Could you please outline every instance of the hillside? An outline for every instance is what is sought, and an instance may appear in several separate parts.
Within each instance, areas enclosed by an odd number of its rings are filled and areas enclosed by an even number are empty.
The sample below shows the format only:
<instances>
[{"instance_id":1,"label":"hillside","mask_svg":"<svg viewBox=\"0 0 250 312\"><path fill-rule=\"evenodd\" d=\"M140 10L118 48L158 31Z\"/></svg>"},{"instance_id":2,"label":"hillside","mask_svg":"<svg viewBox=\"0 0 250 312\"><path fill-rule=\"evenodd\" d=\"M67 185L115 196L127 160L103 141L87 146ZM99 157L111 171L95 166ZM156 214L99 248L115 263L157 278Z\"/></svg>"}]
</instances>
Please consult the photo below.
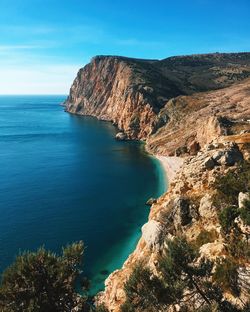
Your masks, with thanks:
<instances>
[{"instance_id":1,"label":"hillside","mask_svg":"<svg viewBox=\"0 0 250 312\"><path fill-rule=\"evenodd\" d=\"M246 79L241 82L239 82L221 90L199 93L189 96L179 96L168 101L164 108L160 111L159 116L164 116L168 121L165 125L160 128L155 134L150 136L147 141L147 149L156 154L162 154L171 156L175 155L196 154L199 150L216 137L237 134L245 130L250 130L250 107L249 103L250 87L250 79Z\"/></svg>"},{"instance_id":2,"label":"hillside","mask_svg":"<svg viewBox=\"0 0 250 312\"><path fill-rule=\"evenodd\" d=\"M167 161L174 163L176 155L182 164L176 174L170 179L168 192L152 202L148 221L142 228L142 235L135 250L128 258L121 269L114 272L106 279L104 291L97 296L96 301L105 305L110 312L207 311L249 311L250 297L250 246L248 240L250 233L250 53L220 54L210 54L173 57L162 60L141 60L121 57L105 56L96 57L79 72L71 88L69 96L65 104L67 112L85 115L91 115L101 119L112 121L122 133L121 139L143 139L146 143L146 150L155 155L160 155ZM171 258L180 263L179 267L171 262ZM178 250L177 256L173 257L173 251Z\"/></svg>"},{"instance_id":3,"label":"hillside","mask_svg":"<svg viewBox=\"0 0 250 312\"><path fill-rule=\"evenodd\" d=\"M190 95L197 92L219 89L229 86L250 76L250 53L237 53L233 54L213 54L172 57L160 61L154 60L143 60L113 56L96 56L84 68L80 69L73 83L67 100L65 104L68 112L84 115L91 115L103 120L111 121L130 139L145 139L151 134L155 133L157 129L167 122L167 116L159 113L169 100L180 95Z\"/></svg>"}]
</instances>

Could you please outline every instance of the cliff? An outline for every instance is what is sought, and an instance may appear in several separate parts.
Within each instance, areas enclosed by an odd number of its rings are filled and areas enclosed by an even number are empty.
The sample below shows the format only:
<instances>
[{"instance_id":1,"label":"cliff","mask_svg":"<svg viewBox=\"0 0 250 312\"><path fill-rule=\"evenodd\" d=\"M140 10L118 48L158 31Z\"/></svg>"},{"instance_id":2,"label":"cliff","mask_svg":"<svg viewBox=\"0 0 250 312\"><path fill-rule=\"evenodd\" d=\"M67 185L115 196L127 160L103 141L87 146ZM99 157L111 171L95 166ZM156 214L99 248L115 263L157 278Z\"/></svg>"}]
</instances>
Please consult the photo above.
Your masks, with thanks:
<instances>
[{"instance_id":1,"label":"cliff","mask_svg":"<svg viewBox=\"0 0 250 312\"><path fill-rule=\"evenodd\" d=\"M84 68L80 69L71 87L69 96L65 103L66 110L72 113L95 116L100 119L112 121L130 139L145 139L150 135L154 133L162 126L168 122L169 116L163 112L159 113L165 106L169 100L180 95L190 95L197 92L219 89L229 86L250 76L250 53L220 54L214 54L173 57L162 60L144 60L113 56L96 56Z\"/></svg>"},{"instance_id":2,"label":"cliff","mask_svg":"<svg viewBox=\"0 0 250 312\"><path fill-rule=\"evenodd\" d=\"M243 206L243 198L249 198L250 184L250 72L250 53L222 54L212 54L175 57L160 60L142 60L120 57L104 56L96 57L79 72L71 88L69 96L65 104L67 112L95 116L100 119L112 121L124 134L129 139L142 139L146 141L146 147L149 152L168 158L174 155L181 157L183 164L176 175L171 180L168 191L152 204L148 221L142 228L142 235L135 250L128 258L121 269L112 273L105 282L105 291L98 295L97 302L105 304L109 311L116 312L121 311L121 306L127 298L124 285L133 271L136 264L143 263L143 267L148 267L154 274L159 276L159 258L168 247L168 242L176 237L185 236L189 243L198 249L200 259L214 260L213 272L220 261L232 261L236 273L237 294L221 283L224 302L228 301L240 307L249 300L250 270L250 251L248 243L250 228L240 216L240 210ZM203 300L199 295L164 309L160 311L195 311ZM239 212L230 221L230 231L225 234L221 217L228 205ZM152 311L145 309L136 309L128 311ZM210 281L215 281L211 274ZM244 169L241 162L245 163Z\"/></svg>"},{"instance_id":3,"label":"cliff","mask_svg":"<svg viewBox=\"0 0 250 312\"><path fill-rule=\"evenodd\" d=\"M250 84L250 79L246 79L241 82L236 83L229 87L214 91L199 93L189 96L180 96L169 100L159 114L160 115L168 116L168 122L163 126L154 134L149 137L147 141L147 149L152 153L172 156L177 154L178 156L188 154L195 155L198 151L212 140L221 136L236 134L249 128L250 112L249 98Z\"/></svg>"}]
</instances>

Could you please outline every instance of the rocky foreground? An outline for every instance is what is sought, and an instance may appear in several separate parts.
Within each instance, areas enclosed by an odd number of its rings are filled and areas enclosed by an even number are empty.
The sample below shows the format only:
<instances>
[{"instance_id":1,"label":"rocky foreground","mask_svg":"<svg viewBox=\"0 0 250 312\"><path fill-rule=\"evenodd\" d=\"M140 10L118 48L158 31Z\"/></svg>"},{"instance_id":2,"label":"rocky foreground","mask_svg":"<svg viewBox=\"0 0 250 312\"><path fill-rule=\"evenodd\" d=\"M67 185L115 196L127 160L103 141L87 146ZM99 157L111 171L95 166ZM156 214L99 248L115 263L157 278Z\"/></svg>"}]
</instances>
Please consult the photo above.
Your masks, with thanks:
<instances>
[{"instance_id":1,"label":"rocky foreground","mask_svg":"<svg viewBox=\"0 0 250 312\"><path fill-rule=\"evenodd\" d=\"M183 236L199 250L200 259L209 259L215 264L223 259L230 259L236 267L238 293L232 292L229 287L222 287L224 299L241 308L249 299L250 275L250 254L237 254L236 249L231 254L232 246L236 245L235 241L241 242L244 249L248 250L249 222L238 213L234 216L227 231L221 217L223 211L230 205L236 212L244 206L245 200L249 200L250 170L247 166L250 159L250 53L222 54L214 54L174 57L159 61L155 60L141 60L118 57L96 57L79 72L71 88L69 96L65 104L68 112L84 115L93 115L100 119L112 121L119 129L118 139L142 139L146 141L146 147L149 152L159 155L182 157L183 164L177 174L171 180L168 191L152 204L148 222L142 228L142 235L135 250L128 258L121 269L112 273L105 282L105 291L98 295L98 302L103 302L110 311L119 311L126 298L124 285L137 263L143 262L144 266L150 268L157 276L159 257L167 247L167 242L177 237ZM197 296L184 303L180 303L161 311L178 311L182 308L198 309L200 300ZM239 183L248 174L246 182ZM228 178L224 181L228 186L224 187L223 177Z\"/></svg>"}]
</instances>

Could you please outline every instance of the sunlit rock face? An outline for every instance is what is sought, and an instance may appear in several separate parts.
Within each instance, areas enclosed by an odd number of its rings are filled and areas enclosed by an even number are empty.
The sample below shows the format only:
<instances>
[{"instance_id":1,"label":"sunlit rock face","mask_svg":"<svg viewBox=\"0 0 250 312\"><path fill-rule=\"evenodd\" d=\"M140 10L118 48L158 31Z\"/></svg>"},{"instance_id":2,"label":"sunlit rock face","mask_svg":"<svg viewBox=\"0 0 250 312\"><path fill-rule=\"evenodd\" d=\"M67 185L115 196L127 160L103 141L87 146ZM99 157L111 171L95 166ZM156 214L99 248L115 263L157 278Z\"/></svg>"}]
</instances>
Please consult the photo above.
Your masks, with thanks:
<instances>
[{"instance_id":1,"label":"sunlit rock face","mask_svg":"<svg viewBox=\"0 0 250 312\"><path fill-rule=\"evenodd\" d=\"M159 61L139 60L121 57L96 57L79 72L71 88L69 96L65 104L68 112L84 115L91 115L100 119L112 121L119 129L117 136L118 140L141 139L146 140L146 148L153 154L182 157L182 165L169 183L168 192L151 202L149 220L142 228L142 235L134 251L128 258L121 269L115 271L106 279L104 291L97 296L97 302L104 303L111 312L121 312L121 306L125 299L124 285L136 264L142 263L156 273L159 255L166 246L168 241L177 236L185 235L189 242L195 242L201 233L210 233L209 242L202 243L200 247L201 256L215 261L219 257L224 257L226 252L224 238L218 218L218 209L214 201L216 177L223 175L244 160L250 160L250 53L222 54L214 54L174 57ZM242 221L239 217L237 221L243 233L250 233L248 228L242 226ZM240 190L239 205L241 208L246 195ZM243 268L238 269L242 275L249 263Z\"/></svg>"},{"instance_id":2,"label":"sunlit rock face","mask_svg":"<svg viewBox=\"0 0 250 312\"><path fill-rule=\"evenodd\" d=\"M94 116L100 119L112 121L125 134L127 139L146 139L173 119L173 110L181 113L189 103L185 103L182 99L170 102L170 100L181 95L190 95L197 92L219 89L229 86L250 76L250 53L236 53L232 54L213 54L173 57L162 60L144 60L113 56L96 56L84 68L80 69L71 87L69 96L65 103L66 110L71 113ZM190 140L190 153L194 150L194 143ZM212 121L211 127L216 128ZM153 145L158 147L159 143Z\"/></svg>"}]
</instances>

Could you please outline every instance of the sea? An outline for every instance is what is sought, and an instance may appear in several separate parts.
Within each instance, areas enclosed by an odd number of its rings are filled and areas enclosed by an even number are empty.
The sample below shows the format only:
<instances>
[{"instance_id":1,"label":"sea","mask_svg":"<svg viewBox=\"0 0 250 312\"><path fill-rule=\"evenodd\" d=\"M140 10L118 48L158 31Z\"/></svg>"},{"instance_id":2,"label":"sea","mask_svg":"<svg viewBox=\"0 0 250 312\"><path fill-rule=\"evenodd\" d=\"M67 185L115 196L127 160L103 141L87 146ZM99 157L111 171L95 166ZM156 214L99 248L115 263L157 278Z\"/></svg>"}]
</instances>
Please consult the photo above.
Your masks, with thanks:
<instances>
[{"instance_id":1,"label":"sea","mask_svg":"<svg viewBox=\"0 0 250 312\"><path fill-rule=\"evenodd\" d=\"M113 270L120 268L127 257L134 249L141 234L141 227L147 220L150 208L145 203L151 197L158 197L166 190L167 185L163 169L157 159L147 154L142 142L120 142L113 139L117 130L110 122L100 121L94 118L74 115L65 112L62 104L66 97L65 95L51 96L20 96L0 96L0 273L10 265L20 252L37 249L42 246L60 254L62 246L78 241L83 240L85 245L83 274L90 279L92 294L103 289L104 281Z\"/></svg>"}]
</instances>

